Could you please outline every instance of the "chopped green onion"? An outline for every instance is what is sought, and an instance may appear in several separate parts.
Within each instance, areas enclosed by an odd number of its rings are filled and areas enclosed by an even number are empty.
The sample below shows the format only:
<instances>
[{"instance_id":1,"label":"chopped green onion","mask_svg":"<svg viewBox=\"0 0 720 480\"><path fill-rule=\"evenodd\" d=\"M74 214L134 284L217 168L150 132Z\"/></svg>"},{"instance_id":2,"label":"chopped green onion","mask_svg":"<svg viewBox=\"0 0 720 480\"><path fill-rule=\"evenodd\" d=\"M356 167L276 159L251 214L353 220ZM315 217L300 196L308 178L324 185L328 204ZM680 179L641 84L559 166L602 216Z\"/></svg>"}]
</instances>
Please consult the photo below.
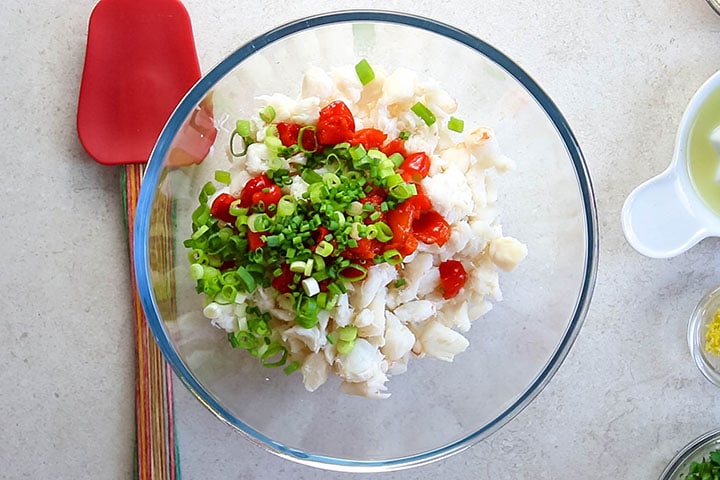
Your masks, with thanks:
<instances>
[{"instance_id":1,"label":"chopped green onion","mask_svg":"<svg viewBox=\"0 0 720 480\"><path fill-rule=\"evenodd\" d=\"M302 273L306 276L310 276L312 272L314 263L314 259L308 259L305 264L305 267Z\"/></svg>"},{"instance_id":2,"label":"chopped green onion","mask_svg":"<svg viewBox=\"0 0 720 480\"><path fill-rule=\"evenodd\" d=\"M427 126L430 126L434 124L436 120L435 116L430 109L421 102L417 102L410 108L416 115L422 119Z\"/></svg>"},{"instance_id":3,"label":"chopped green onion","mask_svg":"<svg viewBox=\"0 0 720 480\"><path fill-rule=\"evenodd\" d=\"M193 224L197 226L205 225L209 220L211 215L210 208L207 204L203 203L193 212L192 217Z\"/></svg>"},{"instance_id":4,"label":"chopped green onion","mask_svg":"<svg viewBox=\"0 0 720 480\"><path fill-rule=\"evenodd\" d=\"M245 290L250 293L254 291L256 287L256 282L253 276L243 267L237 267L236 271L240 279L245 285Z\"/></svg>"},{"instance_id":5,"label":"chopped green onion","mask_svg":"<svg viewBox=\"0 0 720 480\"><path fill-rule=\"evenodd\" d=\"M272 123L275 118L276 114L274 107L271 105L267 105L264 109L259 112L259 116L262 121L266 123Z\"/></svg>"},{"instance_id":6,"label":"chopped green onion","mask_svg":"<svg viewBox=\"0 0 720 480\"><path fill-rule=\"evenodd\" d=\"M338 352L339 353L344 355L350 353L354 347L354 340L350 341L345 341L339 340L336 344L335 346Z\"/></svg>"},{"instance_id":7,"label":"chopped green onion","mask_svg":"<svg viewBox=\"0 0 720 480\"><path fill-rule=\"evenodd\" d=\"M382 222L377 222L374 224L376 232L375 238L382 242L387 242L393 238L393 234L392 230L386 223Z\"/></svg>"},{"instance_id":8,"label":"chopped green onion","mask_svg":"<svg viewBox=\"0 0 720 480\"><path fill-rule=\"evenodd\" d=\"M451 116L448 122L447 126L449 130L454 131L460 133L462 133L464 129L464 121L455 117Z\"/></svg>"},{"instance_id":9,"label":"chopped green onion","mask_svg":"<svg viewBox=\"0 0 720 480\"><path fill-rule=\"evenodd\" d=\"M292 195L285 195L281 197L277 205L277 210L276 214L281 217L286 217L290 216L294 214L296 210L296 206L295 199Z\"/></svg>"},{"instance_id":10,"label":"chopped green onion","mask_svg":"<svg viewBox=\"0 0 720 480\"><path fill-rule=\"evenodd\" d=\"M229 185L231 181L231 176L230 172L223 170L216 170L215 173L214 177L217 182L227 185Z\"/></svg>"},{"instance_id":11,"label":"chopped green onion","mask_svg":"<svg viewBox=\"0 0 720 480\"><path fill-rule=\"evenodd\" d=\"M322 175L322 177L323 183L328 187L336 187L342 184L341 180L340 179L336 174L332 173L326 173Z\"/></svg>"},{"instance_id":12,"label":"chopped green onion","mask_svg":"<svg viewBox=\"0 0 720 480\"><path fill-rule=\"evenodd\" d=\"M277 154L283 146L281 139L277 136L273 134L267 134L264 140L264 143L270 152Z\"/></svg>"},{"instance_id":13,"label":"chopped green onion","mask_svg":"<svg viewBox=\"0 0 720 480\"><path fill-rule=\"evenodd\" d=\"M286 375L289 375L293 373L300 368L300 363L297 361L293 361L287 365L283 370Z\"/></svg>"},{"instance_id":14,"label":"chopped green onion","mask_svg":"<svg viewBox=\"0 0 720 480\"><path fill-rule=\"evenodd\" d=\"M318 281L314 277L309 277L302 280L301 283L303 290L308 297L313 297L320 293L320 289Z\"/></svg>"},{"instance_id":15,"label":"chopped green onion","mask_svg":"<svg viewBox=\"0 0 720 480\"><path fill-rule=\"evenodd\" d=\"M388 264L393 265L397 265L403 261L403 257L397 249L390 249L383 252L383 258Z\"/></svg>"},{"instance_id":16,"label":"chopped green onion","mask_svg":"<svg viewBox=\"0 0 720 480\"><path fill-rule=\"evenodd\" d=\"M316 131L316 127L311 125L309 126L304 126L300 128L298 134L297 143L299 150L304 153L310 153L314 152L317 148ZM304 136L306 131L312 132L313 143L314 147L313 149L306 149L304 146Z\"/></svg>"},{"instance_id":17,"label":"chopped green onion","mask_svg":"<svg viewBox=\"0 0 720 480\"><path fill-rule=\"evenodd\" d=\"M417 189L414 184L402 183L393 186L389 188L389 192L390 196L396 199L400 200L404 200L417 195Z\"/></svg>"},{"instance_id":18,"label":"chopped green onion","mask_svg":"<svg viewBox=\"0 0 720 480\"><path fill-rule=\"evenodd\" d=\"M400 278L394 282L394 286L395 288L399 288L405 285L406 284L406 280L404 278Z\"/></svg>"},{"instance_id":19,"label":"chopped green onion","mask_svg":"<svg viewBox=\"0 0 720 480\"><path fill-rule=\"evenodd\" d=\"M194 280L198 280L202 278L203 278L203 274L204 268L201 264L197 263L193 263L190 267L190 275Z\"/></svg>"},{"instance_id":20,"label":"chopped green onion","mask_svg":"<svg viewBox=\"0 0 720 480\"><path fill-rule=\"evenodd\" d=\"M276 342L272 342L261 356L261 363L266 367L279 367L285 364L288 356L288 352L286 348ZM279 355L279 358L276 357Z\"/></svg>"},{"instance_id":21,"label":"chopped green onion","mask_svg":"<svg viewBox=\"0 0 720 480\"><path fill-rule=\"evenodd\" d=\"M245 155L247 152L247 148L251 142L249 138L244 138L239 135L237 131L234 131L231 135L229 143L229 147L230 153L233 157L239 157ZM242 150L238 152L235 147L235 140L239 137L242 141Z\"/></svg>"},{"instance_id":22,"label":"chopped green onion","mask_svg":"<svg viewBox=\"0 0 720 480\"><path fill-rule=\"evenodd\" d=\"M230 215L237 217L242 215L246 215L248 211L248 209L240 206L242 200L238 199L231 203L229 207L229 211Z\"/></svg>"},{"instance_id":23,"label":"chopped green onion","mask_svg":"<svg viewBox=\"0 0 720 480\"><path fill-rule=\"evenodd\" d=\"M365 58L363 59L355 65L355 70L359 79L364 87L375 78L375 74L372 68Z\"/></svg>"},{"instance_id":24,"label":"chopped green onion","mask_svg":"<svg viewBox=\"0 0 720 480\"><path fill-rule=\"evenodd\" d=\"M363 203L362 203L358 201L354 201L352 202L351 202L346 211L347 214L352 216L356 216L361 214L363 210Z\"/></svg>"},{"instance_id":25,"label":"chopped green onion","mask_svg":"<svg viewBox=\"0 0 720 480\"><path fill-rule=\"evenodd\" d=\"M343 341L348 342L355 340L357 336L358 330L357 326L351 325L347 325L349 326L342 327L337 330L339 340Z\"/></svg>"},{"instance_id":26,"label":"chopped green onion","mask_svg":"<svg viewBox=\"0 0 720 480\"><path fill-rule=\"evenodd\" d=\"M237 289L232 285L224 285L221 290L221 293L224 298L229 302L234 302L237 294Z\"/></svg>"},{"instance_id":27,"label":"chopped green onion","mask_svg":"<svg viewBox=\"0 0 720 480\"><path fill-rule=\"evenodd\" d=\"M228 338L233 348L242 348L248 350L257 347L257 340L253 334L249 332L245 331L238 331L240 332L229 333Z\"/></svg>"},{"instance_id":28,"label":"chopped green onion","mask_svg":"<svg viewBox=\"0 0 720 480\"><path fill-rule=\"evenodd\" d=\"M198 229L198 230L194 232L191 236L192 240L196 240L206 233L209 229L208 225L201 225Z\"/></svg>"},{"instance_id":29,"label":"chopped green onion","mask_svg":"<svg viewBox=\"0 0 720 480\"><path fill-rule=\"evenodd\" d=\"M328 257L332 253L334 249L333 245L326 241L322 239L317 245L315 251L316 254L322 257Z\"/></svg>"},{"instance_id":30,"label":"chopped green onion","mask_svg":"<svg viewBox=\"0 0 720 480\"><path fill-rule=\"evenodd\" d=\"M353 264L343 269L343 272L350 270L352 271L344 273L340 272L338 276L340 279L352 282L358 281L362 280L367 277L367 268L357 264Z\"/></svg>"},{"instance_id":31,"label":"chopped green onion","mask_svg":"<svg viewBox=\"0 0 720 480\"><path fill-rule=\"evenodd\" d=\"M397 168L403 163L404 159L404 158L401 154L396 152L392 154L389 158L395 168Z\"/></svg>"},{"instance_id":32,"label":"chopped green onion","mask_svg":"<svg viewBox=\"0 0 720 480\"><path fill-rule=\"evenodd\" d=\"M235 132L243 138L251 136L251 122L248 120L244 120L240 119L242 120L237 120L236 125Z\"/></svg>"},{"instance_id":33,"label":"chopped green onion","mask_svg":"<svg viewBox=\"0 0 720 480\"><path fill-rule=\"evenodd\" d=\"M289 268L291 272L299 273L303 273L305 271L305 267L306 265L304 261L294 261L290 264Z\"/></svg>"},{"instance_id":34,"label":"chopped green onion","mask_svg":"<svg viewBox=\"0 0 720 480\"><path fill-rule=\"evenodd\" d=\"M216 191L216 189L215 185L211 182L207 182L203 187L201 192L208 196L209 196L213 195Z\"/></svg>"},{"instance_id":35,"label":"chopped green onion","mask_svg":"<svg viewBox=\"0 0 720 480\"><path fill-rule=\"evenodd\" d=\"M268 231L267 230L271 227L272 221L268 215L264 213L256 213L248 216L248 225L251 231L255 232L255 233Z\"/></svg>"},{"instance_id":36,"label":"chopped green onion","mask_svg":"<svg viewBox=\"0 0 720 480\"><path fill-rule=\"evenodd\" d=\"M411 135L411 132L407 131L401 131L398 136L400 139L405 141L409 139Z\"/></svg>"}]
</instances>

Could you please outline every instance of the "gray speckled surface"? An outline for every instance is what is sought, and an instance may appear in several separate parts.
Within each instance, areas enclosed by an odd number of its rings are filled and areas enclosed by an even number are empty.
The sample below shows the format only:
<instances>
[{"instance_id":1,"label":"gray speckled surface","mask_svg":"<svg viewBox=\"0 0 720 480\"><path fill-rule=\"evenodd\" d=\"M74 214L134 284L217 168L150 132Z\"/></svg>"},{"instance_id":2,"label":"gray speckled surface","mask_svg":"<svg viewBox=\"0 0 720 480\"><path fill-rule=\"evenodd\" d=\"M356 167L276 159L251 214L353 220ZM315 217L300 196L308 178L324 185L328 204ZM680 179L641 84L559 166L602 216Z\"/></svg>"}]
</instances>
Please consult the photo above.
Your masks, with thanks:
<instances>
[{"instance_id":1,"label":"gray speckled surface","mask_svg":"<svg viewBox=\"0 0 720 480\"><path fill-rule=\"evenodd\" d=\"M205 72L236 47L272 27L311 13L354 7L395 9L433 17L479 36L509 55L547 91L567 118L584 151L597 194L601 249L597 286L587 320L570 355L550 384L526 410L490 439L451 459L412 471L373 476L394 479L534 478L555 479L582 474L586 478L656 478L676 451L694 437L720 424L720 391L704 380L691 362L685 340L686 320L699 297L720 282L717 239L706 240L684 255L670 260L652 260L635 253L623 239L619 221L622 202L634 186L664 169L669 162L677 124L694 90L720 66L720 19L703 0L572 2L554 0L415 2L296 1L265 6L204 0L185 0L194 24L201 64ZM95 164L83 151L75 134L75 113L88 16L95 2L88 0L74 2L5 0L0 6L0 128L4 145L0 181L0 214L5 248L2 263L3 333L0 337L0 429L0 478L131 478L134 437L134 388L127 256L118 170ZM343 478L348 476L298 466L270 455L221 424L178 384L175 392L182 472L185 479Z\"/></svg>"}]
</instances>

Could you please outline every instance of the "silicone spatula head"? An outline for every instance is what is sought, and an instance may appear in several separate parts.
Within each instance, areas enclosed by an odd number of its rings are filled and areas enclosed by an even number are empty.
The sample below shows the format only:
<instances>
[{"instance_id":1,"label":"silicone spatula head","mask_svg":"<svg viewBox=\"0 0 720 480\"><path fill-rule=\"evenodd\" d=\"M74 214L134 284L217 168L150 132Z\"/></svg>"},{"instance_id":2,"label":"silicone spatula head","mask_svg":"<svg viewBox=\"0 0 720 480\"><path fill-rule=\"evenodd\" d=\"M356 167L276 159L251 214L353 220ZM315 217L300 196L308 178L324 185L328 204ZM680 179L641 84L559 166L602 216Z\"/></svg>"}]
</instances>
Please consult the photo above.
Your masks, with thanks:
<instances>
[{"instance_id":1,"label":"silicone spatula head","mask_svg":"<svg viewBox=\"0 0 720 480\"><path fill-rule=\"evenodd\" d=\"M85 60L79 97L77 121L78 134L85 149L94 159L103 164L121 164L146 162L163 127L175 107L189 89L201 77L190 19L183 5L178 0L101 0L94 9L90 18Z\"/></svg>"}]
</instances>

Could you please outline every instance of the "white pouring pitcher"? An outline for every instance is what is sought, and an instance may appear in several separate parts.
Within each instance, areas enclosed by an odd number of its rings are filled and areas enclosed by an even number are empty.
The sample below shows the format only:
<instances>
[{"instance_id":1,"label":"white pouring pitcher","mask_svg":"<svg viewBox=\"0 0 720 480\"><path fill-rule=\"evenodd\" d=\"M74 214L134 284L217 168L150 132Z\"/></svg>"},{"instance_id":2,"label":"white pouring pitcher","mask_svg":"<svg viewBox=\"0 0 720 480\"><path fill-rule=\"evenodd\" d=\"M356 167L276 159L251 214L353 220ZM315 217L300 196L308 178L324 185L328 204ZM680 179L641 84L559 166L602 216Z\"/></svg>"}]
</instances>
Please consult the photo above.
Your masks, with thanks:
<instances>
[{"instance_id":1,"label":"white pouring pitcher","mask_svg":"<svg viewBox=\"0 0 720 480\"><path fill-rule=\"evenodd\" d=\"M720 88L720 70L707 80L694 95L683 115L676 139L674 155L670 165L665 171L635 188L627 198L622 209L622 225L625 236L630 245L643 255L654 258L668 258L676 256L686 251L703 239L712 236L720 236L720 216L709 208L697 192L690 179L688 163L688 145L691 128L700 108L712 93ZM717 114L720 125L720 110Z\"/></svg>"}]
</instances>

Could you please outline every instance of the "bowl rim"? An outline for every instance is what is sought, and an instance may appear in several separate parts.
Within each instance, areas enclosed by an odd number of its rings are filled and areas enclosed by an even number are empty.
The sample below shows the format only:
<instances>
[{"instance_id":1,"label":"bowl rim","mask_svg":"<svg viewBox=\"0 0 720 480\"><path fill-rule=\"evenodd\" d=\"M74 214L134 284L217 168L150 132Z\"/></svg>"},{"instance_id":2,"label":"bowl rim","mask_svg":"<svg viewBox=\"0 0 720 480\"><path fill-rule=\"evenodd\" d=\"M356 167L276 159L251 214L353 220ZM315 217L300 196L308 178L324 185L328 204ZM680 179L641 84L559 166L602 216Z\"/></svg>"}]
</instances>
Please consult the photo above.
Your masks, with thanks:
<instances>
[{"instance_id":1,"label":"bowl rim","mask_svg":"<svg viewBox=\"0 0 720 480\"><path fill-rule=\"evenodd\" d=\"M701 338L701 332L706 323L706 314L711 303L720 297L720 285L705 294L698 303L691 314L688 324L687 333L687 339L690 352L695 364L705 378L711 383L720 387L720 372L709 363L703 348L703 338Z\"/></svg>"},{"instance_id":2,"label":"bowl rim","mask_svg":"<svg viewBox=\"0 0 720 480\"><path fill-rule=\"evenodd\" d=\"M677 453L668 464L660 475L659 480L672 480L684 463L699 451L713 442L717 442L717 447L720 448L720 427L704 433L692 440L681 449Z\"/></svg>"},{"instance_id":3,"label":"bowl rim","mask_svg":"<svg viewBox=\"0 0 720 480\"><path fill-rule=\"evenodd\" d=\"M463 451L496 431L520 413L542 390L554 375L572 347L586 316L596 281L599 243L597 212L591 179L580 147L566 120L554 103L533 79L507 56L484 41L462 30L432 19L402 12L382 10L342 10L302 18L285 24L269 31L244 44L219 63L196 83L177 106L160 135L150 157L139 197L134 229L134 268L139 296L152 333L163 355L177 376L201 403L223 422L235 428L256 444L276 455L303 464L330 470L352 472L370 472L393 471L424 465ZM160 318L151 285L148 248L149 216L140 212L150 212L164 158L176 132L207 91L236 66L255 52L287 36L303 30L350 22L380 22L421 29L456 41L476 51L498 65L523 86L544 111L557 131L573 164L583 204L586 240L586 257L580 290L570 321L557 347L541 371L522 394L503 410L492 422L456 441L430 450L401 457L378 460L353 460L305 452L276 442L234 416L201 385L174 350Z\"/></svg>"}]
</instances>

